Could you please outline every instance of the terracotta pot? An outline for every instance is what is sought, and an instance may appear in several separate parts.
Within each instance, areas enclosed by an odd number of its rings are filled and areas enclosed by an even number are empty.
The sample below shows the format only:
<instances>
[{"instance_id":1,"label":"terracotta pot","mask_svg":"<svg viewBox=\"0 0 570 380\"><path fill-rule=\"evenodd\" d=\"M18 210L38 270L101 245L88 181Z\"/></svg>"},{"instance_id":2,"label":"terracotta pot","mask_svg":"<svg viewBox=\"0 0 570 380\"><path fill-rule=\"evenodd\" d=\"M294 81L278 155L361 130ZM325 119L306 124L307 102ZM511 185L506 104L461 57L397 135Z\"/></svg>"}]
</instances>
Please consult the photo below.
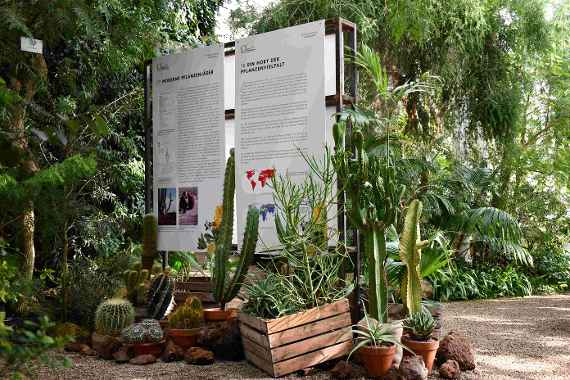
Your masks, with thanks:
<instances>
[{"instance_id":1,"label":"terracotta pot","mask_svg":"<svg viewBox=\"0 0 570 380\"><path fill-rule=\"evenodd\" d=\"M138 343L131 345L133 352L135 356L150 354L158 358L161 354L163 349L164 341L148 343Z\"/></svg>"},{"instance_id":2,"label":"terracotta pot","mask_svg":"<svg viewBox=\"0 0 570 380\"><path fill-rule=\"evenodd\" d=\"M200 336L201 328L187 329L176 329L170 328L167 333L167 337L174 343L182 348L187 349L191 347L197 346L198 337Z\"/></svg>"},{"instance_id":3,"label":"terracotta pot","mask_svg":"<svg viewBox=\"0 0 570 380\"><path fill-rule=\"evenodd\" d=\"M403 345L407 347L416 354L421 356L428 370L428 375L431 374L434 361L439 346L439 342L436 338L432 338L428 341L421 341L415 340L407 336L403 336L401 340ZM404 355L410 355L410 353L404 350Z\"/></svg>"},{"instance_id":4,"label":"terracotta pot","mask_svg":"<svg viewBox=\"0 0 570 380\"><path fill-rule=\"evenodd\" d=\"M166 319L161 319L163 320L159 320L160 327L161 327L163 331L168 331L169 327L169 321Z\"/></svg>"},{"instance_id":5,"label":"terracotta pot","mask_svg":"<svg viewBox=\"0 0 570 380\"><path fill-rule=\"evenodd\" d=\"M381 377L386 375L392 366L394 357L396 352L396 346L392 344L391 346L367 346L360 348L357 352L358 357L366 369L367 373L369 377Z\"/></svg>"},{"instance_id":6,"label":"terracotta pot","mask_svg":"<svg viewBox=\"0 0 570 380\"><path fill-rule=\"evenodd\" d=\"M232 319L237 318L238 313L238 309L233 308L227 309L222 310L221 308L205 308L204 311L204 319L207 321L226 321Z\"/></svg>"}]
</instances>

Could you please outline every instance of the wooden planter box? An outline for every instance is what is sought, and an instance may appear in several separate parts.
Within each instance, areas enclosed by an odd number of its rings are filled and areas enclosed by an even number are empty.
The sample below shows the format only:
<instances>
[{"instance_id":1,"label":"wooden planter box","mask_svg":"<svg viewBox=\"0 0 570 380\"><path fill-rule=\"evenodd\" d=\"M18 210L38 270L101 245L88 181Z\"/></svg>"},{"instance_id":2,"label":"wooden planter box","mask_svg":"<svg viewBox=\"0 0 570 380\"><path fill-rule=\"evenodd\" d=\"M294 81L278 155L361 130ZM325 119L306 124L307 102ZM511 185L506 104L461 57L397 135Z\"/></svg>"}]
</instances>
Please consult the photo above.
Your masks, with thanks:
<instances>
[{"instance_id":1,"label":"wooden planter box","mask_svg":"<svg viewBox=\"0 0 570 380\"><path fill-rule=\"evenodd\" d=\"M278 377L325 362L331 359L347 355L352 347L351 319L348 300L344 299L334 303L276 319L267 320L240 313L239 318L239 323L246 359L273 377Z\"/></svg>"},{"instance_id":2,"label":"wooden planter box","mask_svg":"<svg viewBox=\"0 0 570 380\"><path fill-rule=\"evenodd\" d=\"M175 281L174 286L174 297L176 304L182 304L189 295L193 295L201 300L204 305L215 305L215 301L213 297L213 291L210 277L194 277L189 280L191 281L183 282Z\"/></svg>"}]
</instances>

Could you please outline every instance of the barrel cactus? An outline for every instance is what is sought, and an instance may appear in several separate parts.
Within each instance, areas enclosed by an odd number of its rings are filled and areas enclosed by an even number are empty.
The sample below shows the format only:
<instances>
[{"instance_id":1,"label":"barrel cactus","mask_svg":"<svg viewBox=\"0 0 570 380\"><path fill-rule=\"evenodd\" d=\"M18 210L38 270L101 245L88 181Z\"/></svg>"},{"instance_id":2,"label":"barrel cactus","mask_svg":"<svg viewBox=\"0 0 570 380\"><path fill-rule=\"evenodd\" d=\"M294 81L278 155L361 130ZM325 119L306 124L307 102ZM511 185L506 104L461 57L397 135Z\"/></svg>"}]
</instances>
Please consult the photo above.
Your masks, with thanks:
<instances>
[{"instance_id":1,"label":"barrel cactus","mask_svg":"<svg viewBox=\"0 0 570 380\"><path fill-rule=\"evenodd\" d=\"M148 292L147 304L149 317L153 319L162 319L173 299L173 294L174 284L168 273L164 273L157 276L153 281Z\"/></svg>"},{"instance_id":2,"label":"barrel cactus","mask_svg":"<svg viewBox=\"0 0 570 380\"><path fill-rule=\"evenodd\" d=\"M202 302L196 297L190 296L186 298L185 303L179 307L168 317L169 325L171 328L180 329L190 329L199 327L202 323L203 319L203 309Z\"/></svg>"},{"instance_id":3,"label":"barrel cactus","mask_svg":"<svg viewBox=\"0 0 570 380\"><path fill-rule=\"evenodd\" d=\"M112 298L101 303L98 307L95 314L95 328L98 333L104 335L119 335L122 329L132 324L134 320L134 309L132 304L127 300L119 298Z\"/></svg>"},{"instance_id":4,"label":"barrel cactus","mask_svg":"<svg viewBox=\"0 0 570 380\"><path fill-rule=\"evenodd\" d=\"M153 214L145 214L143 221L143 241L142 264L142 268L150 271L157 256L158 250L157 251L158 229L158 222L156 216Z\"/></svg>"},{"instance_id":5,"label":"barrel cactus","mask_svg":"<svg viewBox=\"0 0 570 380\"><path fill-rule=\"evenodd\" d=\"M238 293L244 278L250 265L252 264L258 238L259 210L254 207L250 207L247 214L245 231L238 264L230 280L229 260L231 255L232 245L234 210L235 180L235 156L233 148L230 152L230 156L227 161L224 180L222 218L218 232L216 236L213 275L214 298L220 305L223 310L226 303L232 300Z\"/></svg>"}]
</instances>

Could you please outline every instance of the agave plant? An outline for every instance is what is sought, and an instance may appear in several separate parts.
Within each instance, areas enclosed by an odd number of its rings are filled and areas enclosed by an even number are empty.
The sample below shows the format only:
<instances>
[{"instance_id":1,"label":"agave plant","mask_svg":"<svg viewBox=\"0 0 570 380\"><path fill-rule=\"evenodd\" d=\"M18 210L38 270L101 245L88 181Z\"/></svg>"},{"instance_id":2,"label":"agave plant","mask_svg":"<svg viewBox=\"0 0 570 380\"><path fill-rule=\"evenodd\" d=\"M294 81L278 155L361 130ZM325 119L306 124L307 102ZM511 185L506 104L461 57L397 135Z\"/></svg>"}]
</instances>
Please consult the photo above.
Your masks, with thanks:
<instances>
[{"instance_id":1,"label":"agave plant","mask_svg":"<svg viewBox=\"0 0 570 380\"><path fill-rule=\"evenodd\" d=\"M403 323L404 328L409 331L410 334L413 339L423 341L428 341L431 337L434 330L437 324L436 320L432 316L427 310L424 309L420 311L410 315Z\"/></svg>"},{"instance_id":2,"label":"agave plant","mask_svg":"<svg viewBox=\"0 0 570 380\"><path fill-rule=\"evenodd\" d=\"M356 340L356 344L349 354L349 357L359 349L366 346L373 346L375 347L389 345L394 345L407 349L400 341L394 333L394 327L386 323L381 323L374 319L370 318L366 312L364 314L364 323L353 325L352 332L357 335Z\"/></svg>"}]
</instances>

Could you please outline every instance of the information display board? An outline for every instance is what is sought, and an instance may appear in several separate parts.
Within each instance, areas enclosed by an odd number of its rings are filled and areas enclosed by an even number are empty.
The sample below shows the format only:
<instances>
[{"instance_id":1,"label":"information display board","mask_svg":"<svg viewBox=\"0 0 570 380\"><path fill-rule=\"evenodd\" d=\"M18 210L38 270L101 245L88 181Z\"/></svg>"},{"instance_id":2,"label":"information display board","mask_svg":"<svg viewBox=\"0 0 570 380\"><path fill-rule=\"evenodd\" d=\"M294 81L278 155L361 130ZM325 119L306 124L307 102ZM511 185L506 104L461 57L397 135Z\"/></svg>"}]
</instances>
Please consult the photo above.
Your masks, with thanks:
<instances>
[{"instance_id":1,"label":"information display board","mask_svg":"<svg viewBox=\"0 0 570 380\"><path fill-rule=\"evenodd\" d=\"M321 157L326 141L325 82L324 66L325 34L325 21L319 21L244 38L236 41L235 49L236 53L235 69L236 87L235 117L236 175L236 207L238 242L242 237L248 207L252 205L261 209L259 250L270 250L279 246L275 226L275 207L269 182L272 175L287 174L294 180L302 180L308 168L298 150L309 156Z\"/></svg>"},{"instance_id":2,"label":"information display board","mask_svg":"<svg viewBox=\"0 0 570 380\"><path fill-rule=\"evenodd\" d=\"M212 219L215 208L221 203L225 162L224 72L224 46L212 46L194 49L184 53L159 57L152 62L153 72L152 112L153 118L153 210L158 219L158 249L166 251L192 250L196 249L199 236L204 230L205 222Z\"/></svg>"}]
</instances>

